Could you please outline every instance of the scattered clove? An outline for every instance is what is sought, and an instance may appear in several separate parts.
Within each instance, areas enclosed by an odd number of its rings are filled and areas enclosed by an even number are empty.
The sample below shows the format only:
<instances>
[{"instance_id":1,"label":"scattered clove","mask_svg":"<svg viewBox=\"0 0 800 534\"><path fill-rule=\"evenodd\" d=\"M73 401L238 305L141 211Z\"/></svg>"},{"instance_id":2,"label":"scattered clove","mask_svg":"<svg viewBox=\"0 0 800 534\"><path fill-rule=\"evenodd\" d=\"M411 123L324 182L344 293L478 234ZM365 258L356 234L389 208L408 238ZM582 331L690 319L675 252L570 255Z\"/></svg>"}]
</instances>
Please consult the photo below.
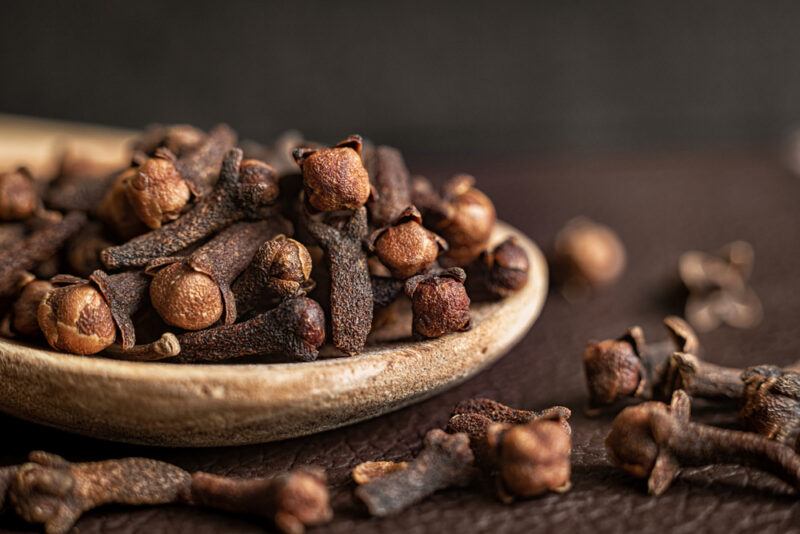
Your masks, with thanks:
<instances>
[{"instance_id":1,"label":"scattered clove","mask_svg":"<svg viewBox=\"0 0 800 534\"><path fill-rule=\"evenodd\" d=\"M235 222L246 219L259 219L269 215L269 207L277 197L278 189L272 167L256 160L242 160L242 150L234 149L229 152L223 162L220 177L213 191L199 199L189 211L171 223L133 239L122 245L108 248L100 255L104 263L109 269L143 266L155 259L169 256L218 231Z\"/></svg>"},{"instance_id":2,"label":"scattered clove","mask_svg":"<svg viewBox=\"0 0 800 534\"><path fill-rule=\"evenodd\" d=\"M278 307L244 322L179 335L180 351L177 361L186 362L219 361L253 355L268 356L277 356L289 361L311 361L317 358L319 348L325 340L325 317L321 307L314 301L305 297L285 299Z\"/></svg>"},{"instance_id":3,"label":"scattered clove","mask_svg":"<svg viewBox=\"0 0 800 534\"><path fill-rule=\"evenodd\" d=\"M148 278L143 272L133 271L109 275L98 269L86 280L68 275L60 275L50 280L57 288L49 292L37 309L38 323L48 342L53 348L78 354L94 354L107 348L115 341L117 328L120 333L121 346L126 350L135 346L135 331L131 316L142 307L147 296Z\"/></svg>"},{"instance_id":4,"label":"scattered clove","mask_svg":"<svg viewBox=\"0 0 800 534\"><path fill-rule=\"evenodd\" d=\"M408 206L412 205L411 196L410 175L399 149L387 146L378 146L366 152L364 160L373 189L373 194L367 205L371 225L376 228L384 227L399 219Z\"/></svg>"},{"instance_id":5,"label":"scattered clove","mask_svg":"<svg viewBox=\"0 0 800 534\"><path fill-rule=\"evenodd\" d=\"M19 516L27 522L43 524L48 534L60 534L68 532L83 513L99 506L112 503L136 505L151 504L162 504L186 501L189 495L192 478L187 472L175 466L150 459L134 458L85 463L71 463L56 455L38 451L30 453L29 462L18 467L11 482L8 492L9 501Z\"/></svg>"},{"instance_id":6,"label":"scattered clove","mask_svg":"<svg viewBox=\"0 0 800 534\"><path fill-rule=\"evenodd\" d=\"M775 366L767 365L752 367L743 371L740 376L744 384L743 393L743 403L739 413L739 420L743 422L747 429L789 446L797 450L797 443L800 436L800 380L799 367L797 363L783 369Z\"/></svg>"},{"instance_id":7,"label":"scattered clove","mask_svg":"<svg viewBox=\"0 0 800 534\"><path fill-rule=\"evenodd\" d=\"M371 192L368 172L365 168L361 156L363 141L359 135L352 135L330 148L296 148L293 153L294 158L302 171L306 202L315 210L325 212L345 210L357 210L366 203Z\"/></svg>"},{"instance_id":8,"label":"scattered clove","mask_svg":"<svg viewBox=\"0 0 800 534\"><path fill-rule=\"evenodd\" d=\"M76 234L86 224L86 216L80 212L70 212L60 222L47 225L35 231L25 238L3 249L0 253L0 297L7 297L13 295L20 271L29 270L52 257L70 237Z\"/></svg>"},{"instance_id":9,"label":"scattered clove","mask_svg":"<svg viewBox=\"0 0 800 534\"><path fill-rule=\"evenodd\" d=\"M136 175L126 182L126 195L132 207L140 219L151 229L160 228L162 224L177 219L192 195L202 197L213 189L224 157L236 144L236 134L226 125L219 125L189 150L185 150L181 157L176 157L174 153L167 148L159 148L155 150L153 156L142 162Z\"/></svg>"},{"instance_id":10,"label":"scattered clove","mask_svg":"<svg viewBox=\"0 0 800 534\"><path fill-rule=\"evenodd\" d=\"M28 169L20 166L16 171L0 173L0 221L20 221L32 216L40 206L40 200L36 184Z\"/></svg>"},{"instance_id":11,"label":"scattered clove","mask_svg":"<svg viewBox=\"0 0 800 534\"><path fill-rule=\"evenodd\" d=\"M323 249L330 276L330 300L332 339L334 346L348 355L358 354L364 347L371 327L373 309L372 288L367 260L362 244L367 232L367 223L366 208L360 207L344 220L316 221L308 213L304 213L304 226Z\"/></svg>"},{"instance_id":12,"label":"scattered clove","mask_svg":"<svg viewBox=\"0 0 800 534\"><path fill-rule=\"evenodd\" d=\"M236 280L232 288L236 301L237 312L244 317L255 311L262 312L273 297L285 298L304 295L313 288L315 282L310 278L312 269L312 259L305 246L283 234L279 234L261 245L247 268ZM291 225L287 222L287 231Z\"/></svg>"},{"instance_id":13,"label":"scattered clove","mask_svg":"<svg viewBox=\"0 0 800 534\"><path fill-rule=\"evenodd\" d=\"M622 275L626 264L626 254L624 245L618 236L611 228L582 217L578 217L568 222L564 228L560 230L555 239L554 250L554 273L567 297L578 296L613 283Z\"/></svg>"},{"instance_id":14,"label":"scattered clove","mask_svg":"<svg viewBox=\"0 0 800 534\"><path fill-rule=\"evenodd\" d=\"M288 534L303 534L305 527L324 524L330 521L333 516L324 469L304 467L271 478L237 479L198 472L192 475L190 503L231 512L270 518L281 532Z\"/></svg>"},{"instance_id":15,"label":"scattered clove","mask_svg":"<svg viewBox=\"0 0 800 534\"><path fill-rule=\"evenodd\" d=\"M467 486L475 477L477 472L474 466L474 458L469 446L469 438L464 434L448 434L441 430L435 428L426 434L423 449L413 461L409 462L406 468L391 473L360 486L355 490L355 495L367 508L371 515L381 517L395 514L424 499L437 491L449 488Z\"/></svg>"},{"instance_id":16,"label":"scattered clove","mask_svg":"<svg viewBox=\"0 0 800 534\"><path fill-rule=\"evenodd\" d=\"M223 317L223 324L232 324L237 316L236 302L230 286L234 279L245 270L259 246L277 232L283 230L287 223L280 217L257 222L241 222L230 226L185 258L174 257L162 258L152 261L145 271L154 277L150 286L150 298L153 306L166 323L187 330L197 330L211 326Z\"/></svg>"},{"instance_id":17,"label":"scattered clove","mask_svg":"<svg viewBox=\"0 0 800 534\"><path fill-rule=\"evenodd\" d=\"M747 283L753 268L754 258L754 250L748 242L737 241L727 245L715 254L696 251L690 251L683 254L679 261L679 275L689 292L685 312L688 321L699 331L706 332L715 329L724 323L736 328L753 328L760 323L763 313L761 302L757 295Z\"/></svg>"},{"instance_id":18,"label":"scattered clove","mask_svg":"<svg viewBox=\"0 0 800 534\"><path fill-rule=\"evenodd\" d=\"M652 495L660 495L668 489L682 466L700 466L723 463L750 466L769 472L782 480L795 489L800 489L800 458L791 448L759 435L752 433L721 429L696 423L690 422L690 398L681 389L673 394L671 405L653 401L625 408L615 419L606 441L608 452L612 462L628 473L636 477L648 479L648 492Z\"/></svg>"},{"instance_id":19,"label":"scattered clove","mask_svg":"<svg viewBox=\"0 0 800 534\"><path fill-rule=\"evenodd\" d=\"M406 294L412 301L413 323L413 334L420 338L438 338L447 333L465 331L470 328L470 300L464 287L466 276L462 269L455 267L436 273L417 275L407 280L405 287Z\"/></svg>"},{"instance_id":20,"label":"scattered clove","mask_svg":"<svg viewBox=\"0 0 800 534\"><path fill-rule=\"evenodd\" d=\"M583 355L584 371L589 392L589 414L596 413L600 407L611 405L625 398L649 399L653 397L655 391L663 383L669 356L676 351L699 352L699 341L691 327L683 320L674 316L664 318L663 323L671 338L660 343L648 344L645 339L643 330L637 326L632 327L621 337L614 340L610 339L588 344Z\"/></svg>"},{"instance_id":21,"label":"scattered clove","mask_svg":"<svg viewBox=\"0 0 800 534\"><path fill-rule=\"evenodd\" d=\"M391 225L380 229L372 233L369 239L370 248L395 279L405 279L428 270L435 262L440 252L447 250L447 243L441 238L422 225L422 216L415 207L411 206L403 211L398 218L393 221Z\"/></svg>"}]
</instances>

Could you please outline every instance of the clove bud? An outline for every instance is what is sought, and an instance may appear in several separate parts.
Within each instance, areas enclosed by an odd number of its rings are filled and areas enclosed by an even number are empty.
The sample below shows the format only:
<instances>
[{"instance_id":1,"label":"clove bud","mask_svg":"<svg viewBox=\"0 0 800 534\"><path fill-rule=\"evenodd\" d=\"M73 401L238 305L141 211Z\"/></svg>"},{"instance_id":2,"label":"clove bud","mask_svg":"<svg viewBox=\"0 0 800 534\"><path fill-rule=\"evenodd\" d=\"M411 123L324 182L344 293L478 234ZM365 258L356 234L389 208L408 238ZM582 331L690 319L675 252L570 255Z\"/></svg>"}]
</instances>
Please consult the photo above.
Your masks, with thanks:
<instances>
[{"instance_id":1,"label":"clove bud","mask_svg":"<svg viewBox=\"0 0 800 534\"><path fill-rule=\"evenodd\" d=\"M375 253L383 265L387 267L393 277L400 279L407 279L428 269L435 263L440 252L447 250L447 243L441 238L422 225L422 216L415 207L411 206L404 210L396 220L389 226L375 231L369 238L371 250Z\"/></svg>"},{"instance_id":2,"label":"clove bud","mask_svg":"<svg viewBox=\"0 0 800 534\"><path fill-rule=\"evenodd\" d=\"M626 263L626 254L624 246L617 234L610 228L583 217L570 220L556 236L554 248L555 273L567 296L584 293L614 283L623 273Z\"/></svg>"},{"instance_id":3,"label":"clove bud","mask_svg":"<svg viewBox=\"0 0 800 534\"><path fill-rule=\"evenodd\" d=\"M466 276L463 270L459 268L452 268L437 273L418 275L407 280L405 288L406 295L412 300L413 324L413 333L417 336L423 338L438 338L447 333L465 331L470 328L470 300L464 287Z\"/></svg>"},{"instance_id":4,"label":"clove bud","mask_svg":"<svg viewBox=\"0 0 800 534\"><path fill-rule=\"evenodd\" d=\"M16 171L0 173L0 221L15 221L27 219L33 215L40 206L40 200L35 181L26 167L19 167Z\"/></svg>"}]
</instances>

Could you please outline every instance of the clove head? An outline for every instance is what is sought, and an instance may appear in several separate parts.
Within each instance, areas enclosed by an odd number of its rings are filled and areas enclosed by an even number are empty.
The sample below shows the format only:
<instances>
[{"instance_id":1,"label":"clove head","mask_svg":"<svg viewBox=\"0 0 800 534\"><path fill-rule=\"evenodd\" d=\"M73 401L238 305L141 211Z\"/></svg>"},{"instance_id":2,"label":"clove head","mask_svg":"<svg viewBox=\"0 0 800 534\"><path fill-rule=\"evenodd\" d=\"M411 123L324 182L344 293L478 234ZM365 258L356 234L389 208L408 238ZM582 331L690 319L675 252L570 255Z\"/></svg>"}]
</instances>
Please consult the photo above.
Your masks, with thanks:
<instances>
[{"instance_id":1,"label":"clove head","mask_svg":"<svg viewBox=\"0 0 800 534\"><path fill-rule=\"evenodd\" d=\"M33 337L37 335L41 332L38 321L38 309L40 304L47 295L54 287L50 282L43 280L34 280L27 284L23 289L13 306L12 313L13 316L11 325L13 332L25 337Z\"/></svg>"},{"instance_id":2,"label":"clove head","mask_svg":"<svg viewBox=\"0 0 800 534\"><path fill-rule=\"evenodd\" d=\"M244 206L252 207L257 210L265 206L270 205L275 202L279 194L278 176L274 168L269 164L259 160L253 159L246 159L241 162L239 169L241 188L239 193L240 197L240 203Z\"/></svg>"},{"instance_id":3,"label":"clove head","mask_svg":"<svg viewBox=\"0 0 800 534\"><path fill-rule=\"evenodd\" d=\"M258 265L267 276L267 282L271 289L281 296L288 296L295 295L308 286L312 269L312 259L306 247L299 242L284 235L279 235L263 244L259 249L253 259L252 265Z\"/></svg>"},{"instance_id":4,"label":"clove head","mask_svg":"<svg viewBox=\"0 0 800 534\"><path fill-rule=\"evenodd\" d=\"M561 493L567 491L570 486L570 468L571 438L561 422L541 419L524 425L492 424L487 431L487 439L490 449L493 450L498 471L498 481L501 495L510 499L514 497L534 497L550 491Z\"/></svg>"},{"instance_id":5,"label":"clove head","mask_svg":"<svg viewBox=\"0 0 800 534\"><path fill-rule=\"evenodd\" d=\"M26 219L33 215L39 206L39 197L34 180L26 168L21 167L14 171L0 173L0 221L13 221Z\"/></svg>"},{"instance_id":6,"label":"clove head","mask_svg":"<svg viewBox=\"0 0 800 534\"><path fill-rule=\"evenodd\" d=\"M308 203L316 210L324 211L354 210L366 204L371 192L369 176L361 158L362 141L360 136L353 135L333 147L316 149L300 148L294 150L293 155L302 172L305 192Z\"/></svg>"},{"instance_id":7,"label":"clove head","mask_svg":"<svg viewBox=\"0 0 800 534\"><path fill-rule=\"evenodd\" d=\"M406 283L405 290L406 294L412 301L413 323L413 331L415 335L425 338L436 338L451 332L467 331L470 327L470 300L464 286L466 276L463 270L459 268L451 268L438 274L426 275L418 275L409 279Z\"/></svg>"},{"instance_id":8,"label":"clove head","mask_svg":"<svg viewBox=\"0 0 800 534\"><path fill-rule=\"evenodd\" d=\"M488 289L494 294L503 297L508 296L522 288L527 283L530 266L528 257L524 249L519 245L514 237L510 237L501 243L491 251L484 252L481 256L481 260L486 271L486 281Z\"/></svg>"},{"instance_id":9,"label":"clove head","mask_svg":"<svg viewBox=\"0 0 800 534\"><path fill-rule=\"evenodd\" d=\"M616 233L608 227L581 217L571 221L557 234L555 242L555 262L565 285L581 288L596 288L611 284L621 276L626 264L625 248Z\"/></svg>"},{"instance_id":10,"label":"clove head","mask_svg":"<svg viewBox=\"0 0 800 534\"><path fill-rule=\"evenodd\" d=\"M490 199L482 192L474 187L475 179L469 175L457 175L449 180L443 188L443 203L440 209L445 213L435 219L435 228L448 244L449 249L445 256L447 264L453 266L465 266L475 259L486 249L496 221L496 210Z\"/></svg>"},{"instance_id":11,"label":"clove head","mask_svg":"<svg viewBox=\"0 0 800 534\"><path fill-rule=\"evenodd\" d=\"M76 354L93 354L99 352L112 344L116 337L115 325L109 305L98 290L87 283L80 283L54 289L41 301L37 311L37 318L39 326L49 344L55 349Z\"/></svg>"},{"instance_id":12,"label":"clove head","mask_svg":"<svg viewBox=\"0 0 800 534\"><path fill-rule=\"evenodd\" d=\"M588 344L583 355L584 370L590 396L590 404L594 406L614 404L619 399L638 396L646 386L646 369L634 345L629 337L624 337L620 339L610 339Z\"/></svg>"},{"instance_id":13,"label":"clove head","mask_svg":"<svg viewBox=\"0 0 800 534\"><path fill-rule=\"evenodd\" d=\"M743 371L741 376L744 383L744 402L739 413L739 418L749 430L794 447L800 433L800 374L769 365L764 365L749 368Z\"/></svg>"},{"instance_id":14,"label":"clove head","mask_svg":"<svg viewBox=\"0 0 800 534\"><path fill-rule=\"evenodd\" d=\"M129 188L128 182L138 176L138 167L132 167L122 172L116 177L97 208L97 216L103 222L121 239L128 240L147 231L147 228L137 215L128 199L127 192Z\"/></svg>"},{"instance_id":15,"label":"clove head","mask_svg":"<svg viewBox=\"0 0 800 534\"><path fill-rule=\"evenodd\" d=\"M422 217L417 209L412 206L405 210L393 225L379 231L373 237L374 242L372 248L383 265L387 267L394 278L401 279L407 279L426 270L431 267L442 250L446 250L447 246L445 241L422 225Z\"/></svg>"},{"instance_id":16,"label":"clove head","mask_svg":"<svg viewBox=\"0 0 800 534\"><path fill-rule=\"evenodd\" d=\"M150 285L150 294L152 305L166 323L188 330L199 330L211 326L221 318L225 307L219 285L207 274L197 271L184 262L177 262L168 265L155 274Z\"/></svg>"},{"instance_id":17,"label":"clove head","mask_svg":"<svg viewBox=\"0 0 800 534\"><path fill-rule=\"evenodd\" d=\"M174 220L180 216L182 210L190 200L191 194L190 188L176 167L175 162L175 157L169 150L159 149L155 156L148 159L139 167L138 171L130 180L126 181L126 194L131 206L141 221L151 229L160 228L162 224Z\"/></svg>"}]
</instances>

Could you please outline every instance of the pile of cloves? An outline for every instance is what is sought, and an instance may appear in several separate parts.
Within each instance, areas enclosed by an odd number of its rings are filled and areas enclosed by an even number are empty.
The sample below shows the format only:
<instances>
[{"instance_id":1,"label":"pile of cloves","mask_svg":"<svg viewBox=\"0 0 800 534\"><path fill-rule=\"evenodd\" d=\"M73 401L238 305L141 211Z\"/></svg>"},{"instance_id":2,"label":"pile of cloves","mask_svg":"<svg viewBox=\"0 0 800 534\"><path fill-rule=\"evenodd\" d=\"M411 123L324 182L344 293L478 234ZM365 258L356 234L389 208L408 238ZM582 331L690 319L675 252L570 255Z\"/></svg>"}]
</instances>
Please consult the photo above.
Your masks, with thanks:
<instances>
[{"instance_id":1,"label":"pile of cloves","mask_svg":"<svg viewBox=\"0 0 800 534\"><path fill-rule=\"evenodd\" d=\"M330 147L308 141L295 132L280 137L272 147L238 139L236 132L223 123L206 132L188 125L153 125L131 146L130 165L113 171L68 153L62 154L56 177L35 177L23 167L0 174L0 334L33 343L45 342L57 350L80 355L97 354L132 360L217 361L249 356L263 356L286 361L314 361L326 339L344 356L363 352L371 332L391 320L408 321L407 334L421 340L470 329L470 305L477 295L503 299L527 284L529 263L524 249L511 238L491 248L496 216L494 205L468 175L457 175L437 189L425 177L412 178L398 149L370 144L355 134ZM410 302L411 316L381 312L403 298Z\"/></svg>"}]
</instances>

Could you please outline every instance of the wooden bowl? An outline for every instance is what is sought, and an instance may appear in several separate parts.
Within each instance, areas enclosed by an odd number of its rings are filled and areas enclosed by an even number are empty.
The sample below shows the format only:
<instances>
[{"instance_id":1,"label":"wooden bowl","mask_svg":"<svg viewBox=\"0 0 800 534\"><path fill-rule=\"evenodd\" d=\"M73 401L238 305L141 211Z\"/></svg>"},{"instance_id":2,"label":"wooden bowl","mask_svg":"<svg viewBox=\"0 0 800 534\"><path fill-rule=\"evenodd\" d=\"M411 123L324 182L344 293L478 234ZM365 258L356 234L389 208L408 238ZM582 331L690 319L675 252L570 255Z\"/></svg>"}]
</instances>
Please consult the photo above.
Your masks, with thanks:
<instances>
[{"instance_id":1,"label":"wooden bowl","mask_svg":"<svg viewBox=\"0 0 800 534\"><path fill-rule=\"evenodd\" d=\"M518 231L500 222L493 238L497 241L514 234L528 254L531 264L530 281L521 291L501 301L474 304L472 330L422 342L407 341L374 345L358 356L289 364L236 364L214 365L129 362L57 353L0 338L0 410L17 417L96 438L163 446L218 446L265 442L316 433L378 416L424 399L460 383L497 360L526 333L539 314L547 293L547 265L539 249Z\"/></svg>"}]
</instances>

